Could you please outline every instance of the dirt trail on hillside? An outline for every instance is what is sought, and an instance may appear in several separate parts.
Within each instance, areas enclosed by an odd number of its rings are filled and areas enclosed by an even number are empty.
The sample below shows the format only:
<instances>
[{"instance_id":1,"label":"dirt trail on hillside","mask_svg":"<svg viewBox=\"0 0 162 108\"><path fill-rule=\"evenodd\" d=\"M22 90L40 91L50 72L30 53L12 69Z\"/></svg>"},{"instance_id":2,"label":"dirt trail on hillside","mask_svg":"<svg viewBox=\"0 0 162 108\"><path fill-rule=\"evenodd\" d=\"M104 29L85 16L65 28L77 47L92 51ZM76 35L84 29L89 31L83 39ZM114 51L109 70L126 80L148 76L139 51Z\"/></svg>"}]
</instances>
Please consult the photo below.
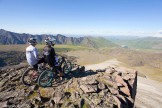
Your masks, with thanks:
<instances>
[{"instance_id":1,"label":"dirt trail on hillside","mask_svg":"<svg viewBox=\"0 0 162 108\"><path fill-rule=\"evenodd\" d=\"M137 85L137 91L136 100L135 104L137 108L162 108L162 83L152 80L140 77L138 77L137 82L138 82Z\"/></svg>"},{"instance_id":2,"label":"dirt trail on hillside","mask_svg":"<svg viewBox=\"0 0 162 108\"><path fill-rule=\"evenodd\" d=\"M115 68L120 67L118 66L122 63L120 62L116 59L112 59L101 63L89 65L86 65L85 69L88 70L93 69L91 70L103 69L108 68L110 66Z\"/></svg>"},{"instance_id":3,"label":"dirt trail on hillside","mask_svg":"<svg viewBox=\"0 0 162 108\"><path fill-rule=\"evenodd\" d=\"M159 82L152 80L144 78L138 76L137 83L137 91L135 105L136 108L162 108L162 83L160 82ZM91 70L103 69L108 67L109 66L120 68L124 68L125 67L120 67L120 63L122 63L118 61L115 59L111 59L113 60L109 60L98 64L94 64L85 66L86 70L93 69Z\"/></svg>"}]
</instances>

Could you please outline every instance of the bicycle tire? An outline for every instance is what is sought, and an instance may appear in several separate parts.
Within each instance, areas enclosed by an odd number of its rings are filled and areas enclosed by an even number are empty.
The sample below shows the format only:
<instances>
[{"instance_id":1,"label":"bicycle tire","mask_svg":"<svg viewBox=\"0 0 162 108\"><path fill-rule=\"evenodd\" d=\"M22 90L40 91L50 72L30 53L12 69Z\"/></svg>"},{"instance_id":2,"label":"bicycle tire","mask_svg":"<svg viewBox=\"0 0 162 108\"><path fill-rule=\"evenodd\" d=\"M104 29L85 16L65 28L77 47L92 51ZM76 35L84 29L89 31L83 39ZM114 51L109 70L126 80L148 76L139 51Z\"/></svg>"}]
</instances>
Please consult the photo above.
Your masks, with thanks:
<instances>
[{"instance_id":1,"label":"bicycle tire","mask_svg":"<svg viewBox=\"0 0 162 108\"><path fill-rule=\"evenodd\" d=\"M54 71L53 73L51 70L46 70L44 71L40 74L40 75L38 79L38 85L41 87L46 87L50 85L52 81L55 77Z\"/></svg>"},{"instance_id":2,"label":"bicycle tire","mask_svg":"<svg viewBox=\"0 0 162 108\"><path fill-rule=\"evenodd\" d=\"M37 71L33 68L28 68L28 70L27 68L23 74L22 73L21 81L24 85L29 86L35 85L33 84L36 83L38 78L38 72L39 71ZM36 71L37 73L35 73ZM34 74L36 75L33 75Z\"/></svg>"},{"instance_id":3,"label":"bicycle tire","mask_svg":"<svg viewBox=\"0 0 162 108\"><path fill-rule=\"evenodd\" d=\"M63 70L64 74L69 74L72 69L72 67L71 62L66 62L63 67Z\"/></svg>"}]
</instances>

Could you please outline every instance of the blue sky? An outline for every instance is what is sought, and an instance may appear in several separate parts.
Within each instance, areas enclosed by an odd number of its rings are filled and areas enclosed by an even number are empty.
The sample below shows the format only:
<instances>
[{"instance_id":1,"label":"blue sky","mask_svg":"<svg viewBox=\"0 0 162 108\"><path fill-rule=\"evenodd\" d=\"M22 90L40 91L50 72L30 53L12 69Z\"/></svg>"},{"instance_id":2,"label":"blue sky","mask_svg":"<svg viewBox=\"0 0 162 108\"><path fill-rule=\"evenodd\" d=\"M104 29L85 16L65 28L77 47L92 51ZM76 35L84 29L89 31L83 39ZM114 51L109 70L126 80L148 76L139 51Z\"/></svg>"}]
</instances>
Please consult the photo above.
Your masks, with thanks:
<instances>
[{"instance_id":1,"label":"blue sky","mask_svg":"<svg viewBox=\"0 0 162 108\"><path fill-rule=\"evenodd\" d=\"M100 36L117 35L121 35L156 36L162 36L162 0L0 0L0 28L3 29L20 33L25 33L40 34L44 33L51 34L59 34L57 33L63 34L86 35L96 35Z\"/></svg>"}]
</instances>

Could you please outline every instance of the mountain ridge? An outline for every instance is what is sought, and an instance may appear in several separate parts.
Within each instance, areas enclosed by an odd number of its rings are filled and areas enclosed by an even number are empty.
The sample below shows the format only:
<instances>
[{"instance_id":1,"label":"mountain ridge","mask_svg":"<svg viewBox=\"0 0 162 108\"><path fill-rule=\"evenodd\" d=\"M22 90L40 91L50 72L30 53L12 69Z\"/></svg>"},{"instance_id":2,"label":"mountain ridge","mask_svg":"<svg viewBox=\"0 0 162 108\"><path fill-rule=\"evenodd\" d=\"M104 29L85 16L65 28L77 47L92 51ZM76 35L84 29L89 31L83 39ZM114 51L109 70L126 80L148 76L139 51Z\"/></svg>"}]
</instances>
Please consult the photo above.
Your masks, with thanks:
<instances>
[{"instance_id":1,"label":"mountain ridge","mask_svg":"<svg viewBox=\"0 0 162 108\"><path fill-rule=\"evenodd\" d=\"M64 44L77 45L81 45L89 47L94 47L94 48L110 46L116 46L115 44L108 40L102 37L87 37L89 36L85 37L67 37L63 35L59 34L55 35L42 34L38 35L37 34L35 35L24 33L18 33L7 31L3 29L0 29L0 44L2 45L19 44L25 44L27 43L27 39L31 37L35 37L37 39L38 43L42 44L44 43L44 39L47 37L54 37L56 40L56 44ZM103 43L105 44L102 44Z\"/></svg>"}]
</instances>

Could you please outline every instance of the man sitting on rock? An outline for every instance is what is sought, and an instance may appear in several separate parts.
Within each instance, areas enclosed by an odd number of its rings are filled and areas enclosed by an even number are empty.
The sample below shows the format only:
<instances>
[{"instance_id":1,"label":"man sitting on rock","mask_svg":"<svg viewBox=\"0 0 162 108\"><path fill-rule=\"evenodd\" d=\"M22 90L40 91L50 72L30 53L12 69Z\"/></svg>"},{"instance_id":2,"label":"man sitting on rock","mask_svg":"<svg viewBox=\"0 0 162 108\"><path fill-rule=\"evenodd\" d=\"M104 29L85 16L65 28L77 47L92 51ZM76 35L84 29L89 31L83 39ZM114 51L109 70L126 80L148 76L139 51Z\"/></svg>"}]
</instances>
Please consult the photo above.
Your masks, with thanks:
<instances>
[{"instance_id":1,"label":"man sitting on rock","mask_svg":"<svg viewBox=\"0 0 162 108\"><path fill-rule=\"evenodd\" d=\"M30 44L26 49L26 57L28 64L32 66L36 69L38 69L38 64L43 63L44 62L44 58L39 58L38 55L38 51L36 47L35 47L37 44L37 42L35 38L29 38L28 41L29 45Z\"/></svg>"},{"instance_id":2,"label":"man sitting on rock","mask_svg":"<svg viewBox=\"0 0 162 108\"><path fill-rule=\"evenodd\" d=\"M45 39L46 45L43 50L44 59L45 61L52 69L53 71L56 67L57 68L59 67L55 65L57 64L56 61L57 57L56 59L57 56L56 56L54 48L52 46L56 45L55 44L55 41L57 41L53 38L48 37L48 38ZM59 71L55 71L58 76L62 76L61 73L62 73L60 69L56 69L60 71L58 72Z\"/></svg>"},{"instance_id":3,"label":"man sitting on rock","mask_svg":"<svg viewBox=\"0 0 162 108\"><path fill-rule=\"evenodd\" d=\"M46 46L43 48L43 54L45 62L49 65L49 66L54 68L55 58L55 51L53 47L51 47L55 45L55 39L53 39L49 37L45 39Z\"/></svg>"}]
</instances>

